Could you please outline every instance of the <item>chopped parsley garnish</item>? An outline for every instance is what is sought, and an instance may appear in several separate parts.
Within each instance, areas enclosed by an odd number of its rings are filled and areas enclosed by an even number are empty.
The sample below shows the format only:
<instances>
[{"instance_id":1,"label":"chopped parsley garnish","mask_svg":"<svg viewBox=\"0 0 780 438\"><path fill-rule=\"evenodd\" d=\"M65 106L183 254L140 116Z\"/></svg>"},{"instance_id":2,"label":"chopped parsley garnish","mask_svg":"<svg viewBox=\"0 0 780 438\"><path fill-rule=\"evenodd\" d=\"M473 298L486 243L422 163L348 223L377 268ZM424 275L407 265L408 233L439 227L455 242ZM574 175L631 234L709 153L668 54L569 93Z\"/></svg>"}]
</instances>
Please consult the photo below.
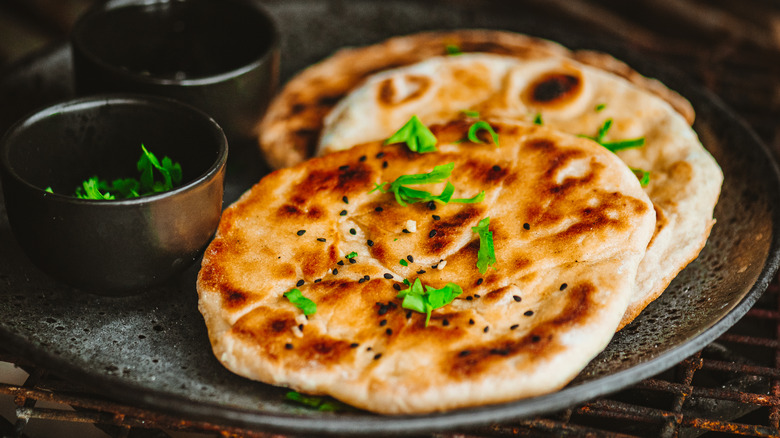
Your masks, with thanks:
<instances>
[{"instance_id":1,"label":"chopped parsley garnish","mask_svg":"<svg viewBox=\"0 0 780 438\"><path fill-rule=\"evenodd\" d=\"M538 125L543 125L543 121L541 113L536 113L533 120L533 124Z\"/></svg>"},{"instance_id":2,"label":"chopped parsley garnish","mask_svg":"<svg viewBox=\"0 0 780 438\"><path fill-rule=\"evenodd\" d=\"M629 168L632 170L639 180L642 187L646 187L649 183L650 179L650 172L645 170L631 167Z\"/></svg>"},{"instance_id":3,"label":"chopped parsley garnish","mask_svg":"<svg viewBox=\"0 0 780 438\"><path fill-rule=\"evenodd\" d=\"M422 153L433 152L437 151L436 145L438 140L433 133L422 123L416 115L415 115L395 133L385 141L385 145L397 143L406 143L407 147L413 152Z\"/></svg>"},{"instance_id":4,"label":"chopped parsley garnish","mask_svg":"<svg viewBox=\"0 0 780 438\"><path fill-rule=\"evenodd\" d=\"M609 118L602 124L597 133L596 137L591 137L582 135L581 137L589 138L595 141L612 152L616 152L622 150L644 146L645 142L645 137L609 142L604 141L604 138L611 127L614 119ZM631 168L634 173L637 174L640 181L641 186L644 187L649 183L650 176L650 172L641 169Z\"/></svg>"},{"instance_id":5,"label":"chopped parsley garnish","mask_svg":"<svg viewBox=\"0 0 780 438\"><path fill-rule=\"evenodd\" d=\"M480 114L478 111L470 110L462 110L461 113L466 116L472 118L479 118Z\"/></svg>"},{"instance_id":6,"label":"chopped parsley garnish","mask_svg":"<svg viewBox=\"0 0 780 438\"><path fill-rule=\"evenodd\" d=\"M390 188L386 189L387 182L377 184L369 193L379 190L383 193L393 193L398 204L404 207L408 204L419 202L427 202L434 201L445 204L450 202L461 203L474 203L481 202L484 198L484 191L471 198L452 198L454 191L454 186L448 181L441 194L434 195L427 191L414 189L407 186L412 185L431 184L444 182L451 174L455 164L451 162L445 165L439 165L434 167L433 171L422 174L402 175L390 184Z\"/></svg>"},{"instance_id":7,"label":"chopped parsley garnish","mask_svg":"<svg viewBox=\"0 0 780 438\"><path fill-rule=\"evenodd\" d=\"M581 137L589 138L595 141L611 151L614 152L625 149L639 147L643 146L646 143L644 137L610 142L605 141L604 138L610 129L613 123L613 119L609 118L602 125L599 129L595 137L583 136Z\"/></svg>"},{"instance_id":8,"label":"chopped parsley garnish","mask_svg":"<svg viewBox=\"0 0 780 438\"><path fill-rule=\"evenodd\" d=\"M349 259L353 259L353 258L357 257L358 253L353 251L348 254L347 254L345 258Z\"/></svg>"},{"instance_id":9,"label":"chopped parsley garnish","mask_svg":"<svg viewBox=\"0 0 780 438\"><path fill-rule=\"evenodd\" d=\"M352 409L352 408L336 400L329 400L324 397L304 395L295 391L288 391L284 397L289 400L314 409L325 412L335 412Z\"/></svg>"},{"instance_id":10,"label":"chopped parsley garnish","mask_svg":"<svg viewBox=\"0 0 780 438\"><path fill-rule=\"evenodd\" d=\"M595 111L598 112L599 112L605 109L607 105L602 103L595 106Z\"/></svg>"},{"instance_id":11,"label":"chopped parsley garnish","mask_svg":"<svg viewBox=\"0 0 780 438\"><path fill-rule=\"evenodd\" d=\"M310 315L316 313L316 303L309 299L303 296L300 290L296 288L294 288L287 292L283 296L287 299L304 313L304 315Z\"/></svg>"},{"instance_id":12,"label":"chopped parsley garnish","mask_svg":"<svg viewBox=\"0 0 780 438\"><path fill-rule=\"evenodd\" d=\"M139 179L131 178L122 178L109 181L100 179L95 175L82 182L81 186L76 188L74 196L78 198L87 199L110 200L120 198L131 198L168 191L180 184L182 180L182 169L180 164L172 161L169 157L165 156L162 160L158 160L156 156L141 145L142 153L136 164L136 168L140 174Z\"/></svg>"},{"instance_id":13,"label":"chopped parsley garnish","mask_svg":"<svg viewBox=\"0 0 780 438\"><path fill-rule=\"evenodd\" d=\"M477 135L480 130L484 130L489 133L496 147L500 147L498 134L494 130L491 125L484 121L479 121L471 125L467 135L469 140L475 143L484 143Z\"/></svg>"},{"instance_id":14,"label":"chopped parsley garnish","mask_svg":"<svg viewBox=\"0 0 780 438\"><path fill-rule=\"evenodd\" d=\"M446 53L451 56L455 56L460 55L463 53L458 45L453 44L449 44L445 46Z\"/></svg>"},{"instance_id":15,"label":"chopped parsley garnish","mask_svg":"<svg viewBox=\"0 0 780 438\"><path fill-rule=\"evenodd\" d=\"M463 292L461 287L453 283L449 283L441 289L435 289L430 286L423 287L421 280L418 277L412 285L407 279L403 282L409 287L400 291L396 298L403 298L402 308L426 314L425 326L428 326L432 311L450 304L453 300Z\"/></svg>"},{"instance_id":16,"label":"chopped parsley garnish","mask_svg":"<svg viewBox=\"0 0 780 438\"><path fill-rule=\"evenodd\" d=\"M404 259L400 259L399 262L402 266L408 266L408 262ZM397 240L396 238L395 240Z\"/></svg>"},{"instance_id":17,"label":"chopped parsley garnish","mask_svg":"<svg viewBox=\"0 0 780 438\"><path fill-rule=\"evenodd\" d=\"M483 274L487 271L488 267L496 263L495 250L494 251L493 233L489 229L490 218L486 217L480 221L476 227L472 227L473 231L478 234L480 240L480 244L478 252L478 258L476 266L481 274Z\"/></svg>"}]
</instances>

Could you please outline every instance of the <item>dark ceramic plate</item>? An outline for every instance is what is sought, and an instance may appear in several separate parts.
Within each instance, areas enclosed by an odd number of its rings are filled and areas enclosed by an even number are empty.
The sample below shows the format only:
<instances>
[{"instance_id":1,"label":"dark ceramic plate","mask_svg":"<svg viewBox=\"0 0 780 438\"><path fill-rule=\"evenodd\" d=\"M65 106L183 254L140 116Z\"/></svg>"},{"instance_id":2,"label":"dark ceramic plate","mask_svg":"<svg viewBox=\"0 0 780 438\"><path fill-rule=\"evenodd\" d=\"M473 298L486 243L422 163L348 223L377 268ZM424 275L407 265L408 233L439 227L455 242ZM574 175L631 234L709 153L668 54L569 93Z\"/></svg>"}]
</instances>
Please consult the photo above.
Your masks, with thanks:
<instances>
[{"instance_id":1,"label":"dark ceramic plate","mask_svg":"<svg viewBox=\"0 0 780 438\"><path fill-rule=\"evenodd\" d=\"M417 433L507 420L557 410L617 390L662 371L704 347L742 317L767 286L778 265L778 170L765 146L719 100L677 74L635 56L631 52L562 31L531 16L490 8L498 3L447 2L445 6L423 1L285 1L268 3L283 32L282 79L342 46L372 43L389 36L425 29L469 27L505 28L551 38L574 48L603 49L624 59L642 73L659 78L691 100L697 112L696 131L723 168L726 180L715 214L718 221L703 252L635 322L617 334L607 348L569 386L553 394L504 404L422 416L383 417L363 412L323 413L285 402L285 390L246 380L225 371L212 355L202 318L198 312L194 283L196 267L170 286L134 297L111 299L81 294L47 278L27 261L11 234L4 210L0 210L0 338L2 345L59 374L90 384L117 399L163 412L244 427L305 434L382 434ZM72 96L70 52L63 44L17 64L0 78L0 129L35 106ZM231 145L226 200L233 200L265 172L251 145Z\"/></svg>"}]
</instances>

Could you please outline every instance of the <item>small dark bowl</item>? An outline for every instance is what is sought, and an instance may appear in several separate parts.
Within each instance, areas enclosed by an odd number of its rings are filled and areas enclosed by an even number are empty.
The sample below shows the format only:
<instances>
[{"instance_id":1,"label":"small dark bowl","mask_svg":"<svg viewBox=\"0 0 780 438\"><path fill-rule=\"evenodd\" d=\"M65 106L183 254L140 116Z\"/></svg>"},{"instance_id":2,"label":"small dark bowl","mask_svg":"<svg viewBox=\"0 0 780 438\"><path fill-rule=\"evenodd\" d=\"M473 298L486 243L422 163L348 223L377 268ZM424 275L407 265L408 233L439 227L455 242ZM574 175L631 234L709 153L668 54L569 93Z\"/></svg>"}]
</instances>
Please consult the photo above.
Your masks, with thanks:
<instances>
[{"instance_id":1,"label":"small dark bowl","mask_svg":"<svg viewBox=\"0 0 780 438\"><path fill-rule=\"evenodd\" d=\"M76 21L71 36L76 90L79 95L106 92L133 92L166 96L191 104L211 115L223 128L231 144L256 137L255 129L278 85L279 55L278 31L274 21L255 0L110 0L94 7Z\"/></svg>"},{"instance_id":2,"label":"small dark bowl","mask_svg":"<svg viewBox=\"0 0 780 438\"><path fill-rule=\"evenodd\" d=\"M72 100L43 109L15 124L0 141L0 173L9 222L16 239L33 263L56 279L86 291L104 295L128 295L162 283L189 266L208 242L217 227L221 213L227 144L223 131L214 120L195 108L173 100L129 95L110 95ZM81 182L94 175L110 180L121 177L137 176L136 162L141 154L141 143L161 160L165 155L182 164L183 176L181 185L170 191L126 200L87 200L70 196ZM49 186L55 193L46 192Z\"/></svg>"}]
</instances>

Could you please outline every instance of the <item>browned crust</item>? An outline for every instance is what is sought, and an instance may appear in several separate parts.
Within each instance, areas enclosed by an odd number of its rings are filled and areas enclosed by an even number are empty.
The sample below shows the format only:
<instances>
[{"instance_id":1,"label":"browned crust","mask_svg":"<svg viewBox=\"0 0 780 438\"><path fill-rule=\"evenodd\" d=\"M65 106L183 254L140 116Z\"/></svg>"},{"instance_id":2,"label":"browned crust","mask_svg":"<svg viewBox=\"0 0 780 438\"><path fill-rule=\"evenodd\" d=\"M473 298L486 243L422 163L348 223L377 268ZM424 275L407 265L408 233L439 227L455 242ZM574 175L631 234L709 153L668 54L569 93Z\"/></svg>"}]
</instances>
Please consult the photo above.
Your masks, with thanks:
<instances>
[{"instance_id":1,"label":"browned crust","mask_svg":"<svg viewBox=\"0 0 780 438\"><path fill-rule=\"evenodd\" d=\"M257 126L259 145L268 163L274 168L289 167L313 156L323 125L323 119L338 101L370 75L387 69L409 65L436 56L446 55L447 45L455 45L465 52L481 52L499 54L525 59L551 55L569 57L585 64L611 72L656 95L666 101L692 124L694 117L693 109L688 101L656 80L644 77L624 63L606 54L590 51L571 51L553 42L520 34L491 30L475 29L473 30L438 31L395 37L371 46L341 49L330 57L306 69L290 80L271 104L265 116Z\"/></svg>"}]
</instances>

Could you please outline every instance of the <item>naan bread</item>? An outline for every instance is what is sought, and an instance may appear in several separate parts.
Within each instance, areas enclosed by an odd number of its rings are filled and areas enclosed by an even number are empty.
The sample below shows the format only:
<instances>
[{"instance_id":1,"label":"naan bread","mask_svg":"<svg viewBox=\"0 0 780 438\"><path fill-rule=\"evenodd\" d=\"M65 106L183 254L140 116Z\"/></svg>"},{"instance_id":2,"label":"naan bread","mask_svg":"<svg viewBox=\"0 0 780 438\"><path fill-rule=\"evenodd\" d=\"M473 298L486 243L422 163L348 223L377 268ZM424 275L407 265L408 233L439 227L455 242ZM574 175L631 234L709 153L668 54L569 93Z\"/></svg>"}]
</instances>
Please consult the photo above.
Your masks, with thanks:
<instances>
[{"instance_id":1,"label":"naan bread","mask_svg":"<svg viewBox=\"0 0 780 438\"><path fill-rule=\"evenodd\" d=\"M313 394L327 394L354 406L381 413L420 413L508 401L554 391L569 382L611 339L629 302L638 266L654 230L655 212L633 173L613 154L593 142L527 123L490 121L500 138L500 147L463 141L471 123L459 121L432 128L440 143L437 152L417 154L400 145L383 146L376 141L270 173L224 212L216 237L206 250L198 280L199 303L215 355L226 367L239 375ZM370 192L377 183L391 182L401 175L424 173L450 162L455 166L449 181L455 186L454 198L469 198L484 190L486 198L480 203L411 204L402 208L391 193ZM450 282L460 285L464 292L451 303L434 311L426 328L425 314L405 310L397 295L403 279L416 280L438 289ZM479 239L472 228L489 216L497 262L482 275L476 267ZM282 294L296 287L318 307L308 319ZM413 187L439 194L444 183ZM354 264L344 257L355 251Z\"/></svg>"},{"instance_id":2,"label":"naan bread","mask_svg":"<svg viewBox=\"0 0 780 438\"><path fill-rule=\"evenodd\" d=\"M571 51L551 41L504 31L475 29L451 31L425 32L412 35L395 37L371 46L341 49L329 58L304 70L289 81L270 105L264 117L257 125L259 144L265 158L273 169L298 164L314 155L325 116L332 107L370 75L389 69L409 65L437 56L447 55L447 45L457 46L464 52L479 52L506 55L522 60L542 59L552 56L570 59L608 71L665 100L692 125L694 118L694 112L688 101L656 80L642 76L622 62L606 54L587 50Z\"/></svg>"},{"instance_id":3,"label":"naan bread","mask_svg":"<svg viewBox=\"0 0 780 438\"><path fill-rule=\"evenodd\" d=\"M631 167L650 171L650 181L645 189L655 206L657 217L656 233L639 268L636 290L621 326L630 322L652 301L660 295L675 276L696 257L704 245L714 222L713 210L718 198L723 177L719 167L702 145L685 119L664 100L611 73L561 57L551 56L522 60L512 57L489 54L464 54L456 56L435 57L414 65L379 73L371 77L346 97L327 115L321 138L319 154L331 152L369 141L387 138L415 114L427 125L461 117L464 109L479 111L480 117L498 117L530 121L539 115L546 126L572 134L596 137L600 127L608 120L613 120L604 140L609 141L644 138L645 146L618 152L618 156Z\"/></svg>"}]
</instances>

